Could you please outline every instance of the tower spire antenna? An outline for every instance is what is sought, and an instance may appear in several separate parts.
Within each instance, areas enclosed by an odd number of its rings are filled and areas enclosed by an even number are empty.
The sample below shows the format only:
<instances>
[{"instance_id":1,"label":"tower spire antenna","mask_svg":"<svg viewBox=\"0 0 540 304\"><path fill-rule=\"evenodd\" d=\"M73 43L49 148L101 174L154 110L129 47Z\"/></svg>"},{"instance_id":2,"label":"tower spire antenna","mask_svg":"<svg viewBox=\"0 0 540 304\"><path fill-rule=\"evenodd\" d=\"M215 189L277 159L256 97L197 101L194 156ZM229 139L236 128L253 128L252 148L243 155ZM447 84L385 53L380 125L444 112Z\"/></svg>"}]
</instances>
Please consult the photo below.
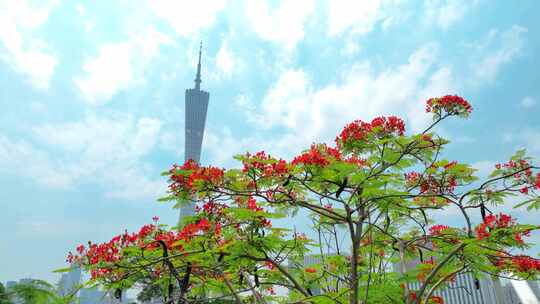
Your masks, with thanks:
<instances>
[{"instance_id":1,"label":"tower spire antenna","mask_svg":"<svg viewBox=\"0 0 540 304\"><path fill-rule=\"evenodd\" d=\"M201 77L201 63L202 45L202 40L200 43L199 57L198 59L197 72L195 82L195 89L200 90L200 83L202 82Z\"/></svg>"}]
</instances>

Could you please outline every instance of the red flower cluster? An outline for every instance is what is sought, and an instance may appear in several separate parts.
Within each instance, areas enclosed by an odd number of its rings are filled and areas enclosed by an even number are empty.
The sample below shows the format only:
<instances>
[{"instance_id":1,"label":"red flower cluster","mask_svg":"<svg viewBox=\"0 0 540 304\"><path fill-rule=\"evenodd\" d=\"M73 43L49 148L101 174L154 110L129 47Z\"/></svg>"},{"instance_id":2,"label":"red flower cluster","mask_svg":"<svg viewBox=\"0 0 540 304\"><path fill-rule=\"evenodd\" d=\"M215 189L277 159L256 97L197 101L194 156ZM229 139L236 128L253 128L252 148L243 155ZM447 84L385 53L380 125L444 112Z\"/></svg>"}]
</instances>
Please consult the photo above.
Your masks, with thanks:
<instances>
[{"instance_id":1,"label":"red flower cluster","mask_svg":"<svg viewBox=\"0 0 540 304\"><path fill-rule=\"evenodd\" d=\"M477 238L480 240L490 237L490 233L488 229L490 230L498 228L506 228L514 222L510 216L500 213L498 216L494 215L490 215L486 216L483 222L475 228L477 234Z\"/></svg>"},{"instance_id":2,"label":"red flower cluster","mask_svg":"<svg viewBox=\"0 0 540 304\"><path fill-rule=\"evenodd\" d=\"M322 167L324 167L330 164L330 157L337 160L341 160L341 153L336 149L328 146L324 144L317 145L313 144L309 150L294 158L291 163L294 165L300 164L309 165L316 165Z\"/></svg>"},{"instance_id":3,"label":"red flower cluster","mask_svg":"<svg viewBox=\"0 0 540 304\"><path fill-rule=\"evenodd\" d=\"M540 260L527 256L516 256L511 259L511 263L518 271L523 272L540 271Z\"/></svg>"},{"instance_id":4,"label":"red flower cluster","mask_svg":"<svg viewBox=\"0 0 540 304\"><path fill-rule=\"evenodd\" d=\"M440 296L431 296L430 301L435 304L444 304L444 301L442 297Z\"/></svg>"},{"instance_id":5,"label":"red flower cluster","mask_svg":"<svg viewBox=\"0 0 540 304\"><path fill-rule=\"evenodd\" d=\"M229 207L227 206L229 205L221 203L217 203L213 201L209 201L205 203L204 203L202 207L202 210L208 215L215 215L219 216L223 215L223 210ZM196 206L196 210L198 213L201 209L200 207Z\"/></svg>"},{"instance_id":6,"label":"red flower cluster","mask_svg":"<svg viewBox=\"0 0 540 304\"><path fill-rule=\"evenodd\" d=\"M444 180L438 179L433 176L429 175L420 184L420 193L453 193L457 185L457 182L455 178L451 176Z\"/></svg>"},{"instance_id":7,"label":"red flower cluster","mask_svg":"<svg viewBox=\"0 0 540 304\"><path fill-rule=\"evenodd\" d=\"M373 134L383 137L389 135L403 135L405 130L405 125L402 119L394 116L388 117L378 117L372 120L371 123L360 121L362 120L356 120L346 125L336 140L337 144L346 143L350 140L364 140L368 135Z\"/></svg>"},{"instance_id":8,"label":"red flower cluster","mask_svg":"<svg viewBox=\"0 0 540 304\"><path fill-rule=\"evenodd\" d=\"M141 240L151 233L157 228L153 225L144 225L138 233L129 234L126 230L124 234L113 237L110 241L100 244L94 244L89 242L88 248L81 244L76 248L77 254L69 252L66 261L69 263L78 263L85 262L92 265L102 262L109 262L107 263L115 262L121 259L122 255L121 254L122 249L138 243L141 244Z\"/></svg>"},{"instance_id":9,"label":"red flower cluster","mask_svg":"<svg viewBox=\"0 0 540 304\"><path fill-rule=\"evenodd\" d=\"M305 268L305 271L309 273L316 273L317 271L316 269L312 267L307 267L309 268Z\"/></svg>"},{"instance_id":10,"label":"red flower cluster","mask_svg":"<svg viewBox=\"0 0 540 304\"><path fill-rule=\"evenodd\" d=\"M523 255L510 256L505 254L496 260L495 264L499 269L503 270L507 270L520 272L525 273L531 273L540 272L540 260L533 258L529 256Z\"/></svg>"},{"instance_id":11,"label":"red flower cluster","mask_svg":"<svg viewBox=\"0 0 540 304\"><path fill-rule=\"evenodd\" d=\"M426 105L426 112L436 113L440 115L442 111L446 112L449 115L467 115L472 112L472 108L470 104L466 100L459 96L455 95L448 95L438 98L432 98L427 100Z\"/></svg>"},{"instance_id":12,"label":"red flower cluster","mask_svg":"<svg viewBox=\"0 0 540 304\"><path fill-rule=\"evenodd\" d=\"M344 160L344 161L351 164L355 164L361 167L367 165L367 161L364 159L359 158L354 155L352 155L345 159Z\"/></svg>"},{"instance_id":13,"label":"red flower cluster","mask_svg":"<svg viewBox=\"0 0 540 304\"><path fill-rule=\"evenodd\" d=\"M524 159L521 159L517 161L512 160L507 163L501 164L496 164L495 167L498 170L502 170L502 175L508 175L517 172L512 175L516 184L523 186L518 190L525 195L529 194L529 190L533 188L536 189L540 189L540 172L534 178L531 166L528 161Z\"/></svg>"},{"instance_id":14,"label":"red flower cluster","mask_svg":"<svg viewBox=\"0 0 540 304\"><path fill-rule=\"evenodd\" d=\"M170 190L175 192L179 190L192 190L196 182L203 181L215 184L220 182L223 178L224 170L219 168L208 166L210 167L202 167L192 160L188 160L184 165L180 166L175 164L170 170L171 177L170 178L171 182L169 186Z\"/></svg>"},{"instance_id":15,"label":"red flower cluster","mask_svg":"<svg viewBox=\"0 0 540 304\"><path fill-rule=\"evenodd\" d=\"M196 223L191 223L186 225L181 231L176 234L176 239L179 240L189 241L196 235L200 232L207 232L211 229L212 225L208 219L204 218L202 218ZM221 231L219 230L216 224L216 233L217 235L217 231Z\"/></svg>"},{"instance_id":16,"label":"red flower cluster","mask_svg":"<svg viewBox=\"0 0 540 304\"><path fill-rule=\"evenodd\" d=\"M286 161L281 159L276 161L271 158L269 154L268 156L264 151L261 151L252 156L249 152L246 155L246 159L242 160L244 173L248 172L253 169L260 171L264 177L268 177L276 175L279 176L283 176L289 172L288 165Z\"/></svg>"},{"instance_id":17,"label":"red flower cluster","mask_svg":"<svg viewBox=\"0 0 540 304\"><path fill-rule=\"evenodd\" d=\"M441 177L439 177L434 174L428 174L425 176L417 172L410 172L404 174L407 186L415 186L420 185L420 194L427 193L443 194L446 193L453 193L455 189L458 185L456 178L451 172L443 172L449 170L455 166L458 162L453 161L443 165L440 164L436 165L432 165L431 169L437 169L442 168Z\"/></svg>"},{"instance_id":18,"label":"red flower cluster","mask_svg":"<svg viewBox=\"0 0 540 304\"><path fill-rule=\"evenodd\" d=\"M416 185L420 180L422 176L421 175L420 173L416 172L412 171L414 172L405 173L404 176L406 180L407 185L412 186L412 185Z\"/></svg>"},{"instance_id":19,"label":"red flower cluster","mask_svg":"<svg viewBox=\"0 0 540 304\"><path fill-rule=\"evenodd\" d=\"M261 211L264 209L262 208L257 206L257 204L256 200L252 197L250 196L248 199L247 204L247 208L254 211Z\"/></svg>"},{"instance_id":20,"label":"red flower cluster","mask_svg":"<svg viewBox=\"0 0 540 304\"><path fill-rule=\"evenodd\" d=\"M511 226L516 225L516 222L511 216L501 213L498 215L490 215L486 216L483 222L475 228L478 240L482 240L490 237L493 230L498 229L510 228ZM529 236L529 232L527 230L526 232L514 233L514 239L519 243L523 243L522 236Z\"/></svg>"},{"instance_id":21,"label":"red flower cluster","mask_svg":"<svg viewBox=\"0 0 540 304\"><path fill-rule=\"evenodd\" d=\"M436 225L429 228L429 234L433 236L438 236L442 234L445 230L449 229L449 226L443 225Z\"/></svg>"},{"instance_id":22,"label":"red flower cluster","mask_svg":"<svg viewBox=\"0 0 540 304\"><path fill-rule=\"evenodd\" d=\"M187 224L180 232L170 231L166 232L158 229L154 224L145 225L140 229L138 233L128 233L127 231L123 234L113 237L110 241L99 244L94 244L89 242L88 248L82 245L76 247L77 255L69 251L66 262L70 263L76 263L88 265L99 265L99 267L92 269L91 274L93 280L113 273L107 265L120 261L123 257L123 250L128 247L136 245L141 248L151 249L160 248L159 241L163 241L169 250L183 250L182 245L175 245L178 241L183 240L187 242L199 232L207 232L212 228L212 224L208 219L204 218L195 223ZM216 235L218 229L216 224Z\"/></svg>"}]
</instances>

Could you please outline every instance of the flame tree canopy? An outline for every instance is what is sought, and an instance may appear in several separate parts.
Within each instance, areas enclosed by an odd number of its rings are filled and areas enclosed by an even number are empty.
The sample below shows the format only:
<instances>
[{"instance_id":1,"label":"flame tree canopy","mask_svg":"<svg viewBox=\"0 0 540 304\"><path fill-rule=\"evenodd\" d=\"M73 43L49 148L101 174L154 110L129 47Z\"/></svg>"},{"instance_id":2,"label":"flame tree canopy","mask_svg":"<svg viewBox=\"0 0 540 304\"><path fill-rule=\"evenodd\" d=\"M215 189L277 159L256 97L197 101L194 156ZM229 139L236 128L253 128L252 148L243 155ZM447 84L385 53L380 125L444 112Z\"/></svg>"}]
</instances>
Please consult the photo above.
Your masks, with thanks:
<instances>
[{"instance_id":1,"label":"flame tree canopy","mask_svg":"<svg viewBox=\"0 0 540 304\"><path fill-rule=\"evenodd\" d=\"M259 152L236 156L242 168L227 170L211 166L200 166L191 160L164 173L169 179L169 191L162 201L176 202L175 207L195 200L197 213L175 228L160 224L157 218L136 232L119 234L106 243L81 245L68 255L67 262L80 265L92 275L89 284L119 290L140 286L153 288L165 303L206 303L210 302L253 303L442 303L443 299L432 294L453 280L458 273L470 272L475 276L510 276L525 279L536 278L540 272L540 260L521 253L532 245L526 239L539 226L518 222L512 215L492 212L493 207L501 205L511 197L519 198L516 206L536 210L540 208L540 172L523 150L518 152L506 163L497 164L488 179L480 181L471 165L441 158L441 152L449 142L434 132L434 127L451 117L466 118L472 113L472 106L460 96L449 95L427 100L425 111L433 116L433 122L420 134L408 134L403 120L397 117L377 117L370 121L357 120L347 124L337 136L334 145L314 144L290 161ZM313 231L307 234L271 225L277 219L293 220L300 215L310 217ZM455 227L436 223L434 214L451 211L460 219ZM418 260L416 267L405 267L413 260ZM409 289L410 282L417 282L418 289Z\"/></svg>"}]
</instances>

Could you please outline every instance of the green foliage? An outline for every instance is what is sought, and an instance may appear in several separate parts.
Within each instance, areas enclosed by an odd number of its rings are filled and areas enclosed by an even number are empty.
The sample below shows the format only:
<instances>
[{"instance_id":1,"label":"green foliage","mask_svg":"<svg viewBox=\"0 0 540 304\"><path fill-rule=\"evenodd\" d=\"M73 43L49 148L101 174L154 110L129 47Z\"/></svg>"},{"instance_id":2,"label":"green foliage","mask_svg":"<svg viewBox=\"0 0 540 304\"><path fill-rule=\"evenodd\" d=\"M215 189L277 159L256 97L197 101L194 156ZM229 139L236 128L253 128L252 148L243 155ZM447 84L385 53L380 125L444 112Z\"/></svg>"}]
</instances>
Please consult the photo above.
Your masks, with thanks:
<instances>
[{"instance_id":1,"label":"green foliage","mask_svg":"<svg viewBox=\"0 0 540 304\"><path fill-rule=\"evenodd\" d=\"M3 301L1 290L0 291L0 303L5 304L15 303L30 304L67 304L72 303L72 297L63 297L59 296L54 286L43 280L33 280L23 283L19 283L10 288L5 294L8 299L7 301Z\"/></svg>"},{"instance_id":2,"label":"green foliage","mask_svg":"<svg viewBox=\"0 0 540 304\"><path fill-rule=\"evenodd\" d=\"M477 276L488 274L537 277L540 272L540 262L520 254L509 254L530 247L523 239L539 226L518 223L508 215L491 213L490 209L504 203L511 197L527 198L515 206L526 206L530 210L539 208L540 176L524 151L518 151L507 164L497 167L488 179L480 182L472 166L442 158L441 152L449 142L432 131L435 126L450 116L467 117L472 109L467 102L456 96L446 96L430 101L429 110L435 115L434 123L418 134L405 135L403 121L395 117L377 118L370 122L355 121L345 127L336 140L336 147L316 143L289 162L261 152L235 156L243 168L229 170L201 166L189 161L162 174L170 179L169 192L160 202L172 202L175 208L195 201L199 211L174 228L159 224L146 225L138 232L118 235L108 242L80 247L70 259L92 273L91 282L112 290L143 286L140 297L146 299L157 296L169 301L226 303L267 302L290 303L434 303L433 291L445 287L458 273L469 272ZM310 237L293 229L273 226L276 219L288 220L291 228L300 213L313 223ZM451 228L435 221L452 209L461 217L459 225ZM277 287L288 288L287 298L274 294ZM415 290L408 290L412 282L421 286Z\"/></svg>"},{"instance_id":3,"label":"green foliage","mask_svg":"<svg viewBox=\"0 0 540 304\"><path fill-rule=\"evenodd\" d=\"M4 285L0 282L0 304L12 304L5 289Z\"/></svg>"}]
</instances>

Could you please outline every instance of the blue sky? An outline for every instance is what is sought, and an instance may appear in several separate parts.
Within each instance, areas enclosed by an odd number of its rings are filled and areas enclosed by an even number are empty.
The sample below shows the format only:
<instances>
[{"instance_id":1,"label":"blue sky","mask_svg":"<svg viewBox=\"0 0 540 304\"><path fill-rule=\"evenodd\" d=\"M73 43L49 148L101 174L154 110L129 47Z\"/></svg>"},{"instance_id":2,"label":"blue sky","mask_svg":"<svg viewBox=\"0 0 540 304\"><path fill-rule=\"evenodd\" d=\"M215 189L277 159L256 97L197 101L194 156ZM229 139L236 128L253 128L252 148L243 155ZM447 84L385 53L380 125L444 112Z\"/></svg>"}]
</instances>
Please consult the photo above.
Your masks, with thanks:
<instances>
[{"instance_id":1,"label":"blue sky","mask_svg":"<svg viewBox=\"0 0 540 304\"><path fill-rule=\"evenodd\" d=\"M134 229L158 214L164 222L174 223L178 213L154 200L165 193L166 181L158 174L183 158L184 89L193 86L199 40L203 40L203 88L211 93L202 162L226 167L235 166L231 156L240 152L265 150L288 159L315 141L330 141L345 123L358 118L369 119L375 115L394 114L405 118L409 132L421 129L430 119L423 111L423 100L453 92L469 99L475 110L470 120L450 122L438 130L453 141L446 156L475 164L484 175L495 162L504 160L519 147L528 147L530 154L540 158L540 23L536 13L540 8L538 1L377 1L322 1L300 0L271 3L248 1L202 0L188 4L183 1L0 1L0 232L0 282L29 276L55 281L58 277L50 271L62 266L67 251L88 240L103 240L125 229ZM518 212L519 216L533 223L537 215Z\"/></svg>"}]
</instances>

